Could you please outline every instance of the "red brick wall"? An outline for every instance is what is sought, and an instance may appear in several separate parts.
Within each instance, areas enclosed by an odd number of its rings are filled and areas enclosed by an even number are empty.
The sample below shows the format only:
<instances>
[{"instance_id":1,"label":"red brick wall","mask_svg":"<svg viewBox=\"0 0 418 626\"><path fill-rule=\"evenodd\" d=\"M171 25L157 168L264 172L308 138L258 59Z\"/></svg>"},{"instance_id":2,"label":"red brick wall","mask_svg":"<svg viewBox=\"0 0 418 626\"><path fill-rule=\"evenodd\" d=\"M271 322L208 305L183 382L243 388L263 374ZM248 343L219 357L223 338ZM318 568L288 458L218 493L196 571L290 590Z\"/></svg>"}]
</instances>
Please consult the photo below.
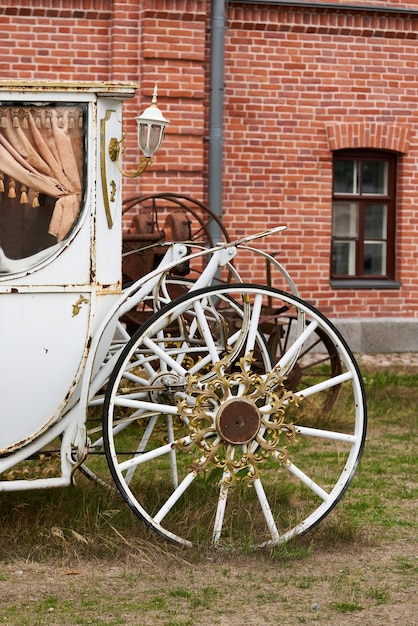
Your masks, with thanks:
<instances>
[{"instance_id":1,"label":"red brick wall","mask_svg":"<svg viewBox=\"0 0 418 626\"><path fill-rule=\"evenodd\" d=\"M138 48L139 30L139 10L137 0L80 0L76 3L71 0L2 0L0 7L0 74L3 79L41 80L118 81L138 81L139 52ZM137 98L135 104L128 103L126 109L134 111L139 102Z\"/></svg>"},{"instance_id":2,"label":"red brick wall","mask_svg":"<svg viewBox=\"0 0 418 626\"><path fill-rule=\"evenodd\" d=\"M48 0L2 0L0 8L0 73L4 78L27 79L98 80L108 80L111 62L109 39L109 29L111 28L112 4L111 0L91 2L87 0L82 0L76 3L66 0L55 2Z\"/></svg>"},{"instance_id":3,"label":"red brick wall","mask_svg":"<svg viewBox=\"0 0 418 626\"><path fill-rule=\"evenodd\" d=\"M181 193L204 200L203 168L204 164L205 107L207 103L207 97L205 93L205 80L206 72L205 63L207 52L205 45L207 0L144 0L141 4L141 32L140 47L141 65L140 72L141 94L151 94L155 84L158 84L160 97L159 102L161 109L170 122L163 145L156 156L153 171L143 176L139 183L141 191L146 193L154 190ZM142 97L142 104L146 106L147 102Z\"/></svg>"},{"instance_id":4,"label":"red brick wall","mask_svg":"<svg viewBox=\"0 0 418 626\"><path fill-rule=\"evenodd\" d=\"M0 7L0 74L3 79L47 79L91 81L132 81L140 84L137 97L124 105L124 124L128 131L127 151L125 165L127 169L133 166L137 156L135 116L142 112L150 103L154 85L158 84L160 108L171 123L166 132L166 139L155 160L154 168L138 179L125 181L125 197L153 191L175 191L204 199L203 171L204 167L205 74L206 46L206 0L58 0L2 0Z\"/></svg>"},{"instance_id":5,"label":"red brick wall","mask_svg":"<svg viewBox=\"0 0 418 626\"><path fill-rule=\"evenodd\" d=\"M415 209L418 193L418 141L416 133L418 118L417 51L418 15L363 14L357 11L320 10L243 5L231 3L228 10L225 63L226 114L225 119L225 223L231 231L242 233L249 225L256 229L283 223L288 226L287 233L276 237L272 245L294 277L302 295L333 317L418 316L417 265L418 222ZM348 146L375 147L399 150L397 245L397 279L403 284L400 290L351 290L331 289L329 285L331 218L332 149ZM242 215L247 211L252 218L243 224Z\"/></svg>"},{"instance_id":6,"label":"red brick wall","mask_svg":"<svg viewBox=\"0 0 418 626\"><path fill-rule=\"evenodd\" d=\"M418 101L417 60L418 14L374 12L343 8L313 8L241 4L231 1L228 5L225 38L224 188L224 222L233 236L285 223L289 230L260 244L275 252L295 278L302 295L333 317L381 316L418 317L417 263L418 221L416 210L418 187ZM159 87L159 105L171 123L153 169L125 186L125 196L154 191L180 192L207 201L207 163L210 0L2 0L0 7L0 68L2 78L135 81L141 84L136 98L126 103L124 115L129 137L126 167L133 165L137 155L134 116L148 106L155 82ZM397 238L397 278L403 286L395 290L331 290L329 280L331 217L331 179L332 149L351 145L395 149L399 154ZM265 280L264 264L248 260L240 266L245 278ZM418 2L364 0L363 4L418 9Z\"/></svg>"}]
</instances>

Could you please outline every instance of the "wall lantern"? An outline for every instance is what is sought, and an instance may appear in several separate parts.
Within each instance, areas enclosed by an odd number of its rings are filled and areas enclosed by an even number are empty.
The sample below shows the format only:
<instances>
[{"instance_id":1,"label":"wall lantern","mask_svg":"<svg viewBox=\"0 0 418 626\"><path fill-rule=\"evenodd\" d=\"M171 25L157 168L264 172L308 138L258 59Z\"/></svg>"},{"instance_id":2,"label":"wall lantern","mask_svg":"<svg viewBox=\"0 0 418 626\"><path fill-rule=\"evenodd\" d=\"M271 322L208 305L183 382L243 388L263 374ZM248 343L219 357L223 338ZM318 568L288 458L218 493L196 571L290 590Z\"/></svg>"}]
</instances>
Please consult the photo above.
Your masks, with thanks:
<instances>
[{"instance_id":1,"label":"wall lantern","mask_svg":"<svg viewBox=\"0 0 418 626\"><path fill-rule=\"evenodd\" d=\"M163 138L165 129L169 122L165 119L157 105L157 88L155 85L151 104L142 114L135 118L138 125L138 145L144 155L139 161L135 169L124 172L119 159L124 157L126 148L126 130L123 131L121 139L112 138L109 143L108 150L110 159L115 162L122 175L129 178L134 178L140 176L152 162L153 156L160 146Z\"/></svg>"}]
</instances>

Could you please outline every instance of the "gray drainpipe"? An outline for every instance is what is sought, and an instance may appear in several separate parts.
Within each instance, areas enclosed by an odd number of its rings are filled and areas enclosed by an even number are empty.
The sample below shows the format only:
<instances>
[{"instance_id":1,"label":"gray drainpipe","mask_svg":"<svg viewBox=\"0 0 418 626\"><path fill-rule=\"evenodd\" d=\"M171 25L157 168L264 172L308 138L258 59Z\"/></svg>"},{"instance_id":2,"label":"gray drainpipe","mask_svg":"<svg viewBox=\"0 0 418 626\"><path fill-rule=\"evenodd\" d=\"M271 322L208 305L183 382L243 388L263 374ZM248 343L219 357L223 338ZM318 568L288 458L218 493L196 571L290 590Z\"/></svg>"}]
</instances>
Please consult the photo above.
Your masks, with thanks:
<instances>
[{"instance_id":1,"label":"gray drainpipe","mask_svg":"<svg viewBox=\"0 0 418 626\"><path fill-rule=\"evenodd\" d=\"M222 180L223 130L224 73L225 17L225 8L226 0L212 0L211 28L210 75L210 117L209 140L208 202L209 208L222 220L222 193L223 189ZM221 241L221 234L218 225L211 223L211 234L215 243Z\"/></svg>"}]
</instances>

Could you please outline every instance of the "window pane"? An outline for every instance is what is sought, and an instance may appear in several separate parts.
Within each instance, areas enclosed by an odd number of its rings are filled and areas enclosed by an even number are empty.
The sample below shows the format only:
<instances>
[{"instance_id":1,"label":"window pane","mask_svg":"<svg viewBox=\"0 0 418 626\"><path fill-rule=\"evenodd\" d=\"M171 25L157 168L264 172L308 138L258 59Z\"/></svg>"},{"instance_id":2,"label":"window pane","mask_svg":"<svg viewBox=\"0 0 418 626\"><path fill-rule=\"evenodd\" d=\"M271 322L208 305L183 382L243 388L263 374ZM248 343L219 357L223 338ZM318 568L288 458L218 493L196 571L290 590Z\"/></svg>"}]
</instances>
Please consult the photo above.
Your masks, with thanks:
<instances>
[{"instance_id":1,"label":"window pane","mask_svg":"<svg viewBox=\"0 0 418 626\"><path fill-rule=\"evenodd\" d=\"M335 194L358 194L359 190L358 177L359 162L354 160L335 160L334 167L333 190Z\"/></svg>"},{"instance_id":2,"label":"window pane","mask_svg":"<svg viewBox=\"0 0 418 626\"><path fill-rule=\"evenodd\" d=\"M364 275L386 275L386 242L364 242Z\"/></svg>"},{"instance_id":3,"label":"window pane","mask_svg":"<svg viewBox=\"0 0 418 626\"><path fill-rule=\"evenodd\" d=\"M86 159L84 143L84 121L87 107L82 104L32 105L16 103L16 106L7 104L0 108L0 274L25 271L39 263L55 252L70 233L80 214L83 191L85 185L83 165Z\"/></svg>"},{"instance_id":4,"label":"window pane","mask_svg":"<svg viewBox=\"0 0 418 626\"><path fill-rule=\"evenodd\" d=\"M387 235L387 205L383 204L371 204L365 205L364 226L364 236L368 239L386 239Z\"/></svg>"},{"instance_id":5,"label":"window pane","mask_svg":"<svg viewBox=\"0 0 418 626\"><path fill-rule=\"evenodd\" d=\"M333 162L332 237L331 272L333 278L354 278L358 279L377 278L394 279L395 259L395 233L392 224L395 220L396 200L396 155L377 150L364 150L352 148L335 152Z\"/></svg>"},{"instance_id":6,"label":"window pane","mask_svg":"<svg viewBox=\"0 0 418 626\"><path fill-rule=\"evenodd\" d=\"M333 237L357 238L358 234L358 217L359 213L358 208L358 203L354 202L353 203L347 202L334 202L333 207Z\"/></svg>"},{"instance_id":7,"label":"window pane","mask_svg":"<svg viewBox=\"0 0 418 626\"><path fill-rule=\"evenodd\" d=\"M362 180L362 194L387 195L388 191L388 163L383 161L363 161Z\"/></svg>"},{"instance_id":8,"label":"window pane","mask_svg":"<svg viewBox=\"0 0 418 626\"><path fill-rule=\"evenodd\" d=\"M334 275L355 275L355 241L334 241L333 247L332 264L332 270Z\"/></svg>"}]
</instances>

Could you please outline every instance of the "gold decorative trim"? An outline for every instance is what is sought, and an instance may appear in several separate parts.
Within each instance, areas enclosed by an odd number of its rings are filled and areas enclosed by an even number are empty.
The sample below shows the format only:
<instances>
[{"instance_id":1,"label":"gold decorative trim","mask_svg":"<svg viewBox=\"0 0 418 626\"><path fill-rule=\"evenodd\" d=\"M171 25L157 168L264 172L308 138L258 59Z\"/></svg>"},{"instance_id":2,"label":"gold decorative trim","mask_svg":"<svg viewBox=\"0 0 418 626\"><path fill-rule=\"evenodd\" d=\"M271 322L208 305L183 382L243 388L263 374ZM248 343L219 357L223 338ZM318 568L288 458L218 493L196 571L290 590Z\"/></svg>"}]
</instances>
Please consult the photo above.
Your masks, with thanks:
<instances>
[{"instance_id":1,"label":"gold decorative trim","mask_svg":"<svg viewBox=\"0 0 418 626\"><path fill-rule=\"evenodd\" d=\"M108 153L106 147L106 123L110 120L112 113L116 113L116 110L107 109L105 117L101 120L100 127L100 161L101 179L103 194L103 199L106 216L109 229L113 228L113 221L110 209L110 204L108 191L106 158ZM112 179L112 197L115 198L116 190L116 184Z\"/></svg>"},{"instance_id":2,"label":"gold decorative trim","mask_svg":"<svg viewBox=\"0 0 418 626\"><path fill-rule=\"evenodd\" d=\"M286 389L283 378L278 371L273 370L261 376L251 371L251 364L255 361L251 353L240 359L237 365L239 369L231 374L226 371L231 364L227 356L213 366L216 376L202 384L198 375L189 375L186 390L187 398L178 402L179 415L190 431L189 436L183 438L176 444L180 449L191 450L196 447L200 454L199 458L194 459L191 465L192 471L201 472L211 464L223 470L222 483L226 485L232 484L241 477L252 482L260 476L260 464L273 456L281 465L289 465L287 445L290 440L295 439L296 431L293 425L284 421L286 408L290 402L297 406L299 400L292 391ZM228 438L221 426L219 417L226 407L236 402L237 415L243 420L243 427L251 435L239 444ZM190 397L194 399L194 405L190 401Z\"/></svg>"}]
</instances>

